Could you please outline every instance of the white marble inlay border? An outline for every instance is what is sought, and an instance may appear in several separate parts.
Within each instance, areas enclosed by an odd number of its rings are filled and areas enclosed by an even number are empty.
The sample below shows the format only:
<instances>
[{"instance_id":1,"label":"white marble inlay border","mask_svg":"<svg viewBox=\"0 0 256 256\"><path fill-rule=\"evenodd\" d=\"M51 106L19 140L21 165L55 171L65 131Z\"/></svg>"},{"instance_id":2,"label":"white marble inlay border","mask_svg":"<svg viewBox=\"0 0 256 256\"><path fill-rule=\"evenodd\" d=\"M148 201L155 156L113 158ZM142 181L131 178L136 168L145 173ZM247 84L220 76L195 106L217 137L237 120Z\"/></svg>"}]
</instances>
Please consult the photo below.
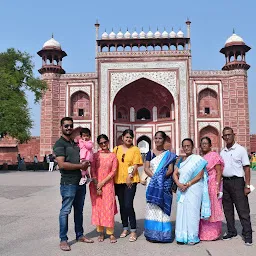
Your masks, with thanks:
<instances>
[{"instance_id":1,"label":"white marble inlay border","mask_svg":"<svg viewBox=\"0 0 256 256\"><path fill-rule=\"evenodd\" d=\"M214 91L218 94L218 85L216 84L198 84L197 87L197 92L198 94L205 89L210 89Z\"/></svg>"},{"instance_id":2,"label":"white marble inlay border","mask_svg":"<svg viewBox=\"0 0 256 256\"><path fill-rule=\"evenodd\" d=\"M215 128L220 132L220 123L218 122L198 122L198 132L199 132L204 128L208 126L211 126Z\"/></svg>"},{"instance_id":3,"label":"white marble inlay border","mask_svg":"<svg viewBox=\"0 0 256 256\"><path fill-rule=\"evenodd\" d=\"M82 85L84 86L70 86L70 97L75 93L79 91L85 92L90 98L91 91L90 86L86 85Z\"/></svg>"},{"instance_id":4,"label":"white marble inlay border","mask_svg":"<svg viewBox=\"0 0 256 256\"><path fill-rule=\"evenodd\" d=\"M100 130L101 133L110 134L110 136L113 136L113 128L112 121L113 117L112 104L114 98L112 98L122 87L128 84L127 81L123 81L121 85L116 84L117 88L110 89L112 91L109 96L109 84L111 84L109 80L109 75L108 71L111 70L113 71L118 70L127 71L131 70L131 72L125 72L129 74L131 78L133 75L136 79L145 77L142 75L147 75L148 78L164 86L172 93L176 90L177 91L177 86L173 87L176 83L176 75L172 75L172 78L167 86L167 82L162 80L166 78L166 75L161 76L157 76L158 71L152 72L146 72L145 69L166 69L166 73L170 73L171 71L167 69L178 69L179 74L179 78L177 81L179 83L180 91L179 93L180 97L180 106L177 106L177 94L176 92L174 98L176 111L176 117L179 117L178 113L180 109L180 127L178 126L178 122L176 122L176 131L178 135L180 129L181 136L181 140L189 135L188 128L188 113L187 104L188 100L187 95L187 70L186 61L162 61L160 62L133 62L111 63L101 63L101 74L100 95L101 103L100 107L101 113L100 121L101 125ZM160 71L158 72L164 73L164 71ZM135 69L138 72L134 72ZM110 131L108 128L110 125ZM123 72L120 72L121 75ZM135 73L137 74L130 74ZM175 83L173 81L174 79Z\"/></svg>"}]
</instances>

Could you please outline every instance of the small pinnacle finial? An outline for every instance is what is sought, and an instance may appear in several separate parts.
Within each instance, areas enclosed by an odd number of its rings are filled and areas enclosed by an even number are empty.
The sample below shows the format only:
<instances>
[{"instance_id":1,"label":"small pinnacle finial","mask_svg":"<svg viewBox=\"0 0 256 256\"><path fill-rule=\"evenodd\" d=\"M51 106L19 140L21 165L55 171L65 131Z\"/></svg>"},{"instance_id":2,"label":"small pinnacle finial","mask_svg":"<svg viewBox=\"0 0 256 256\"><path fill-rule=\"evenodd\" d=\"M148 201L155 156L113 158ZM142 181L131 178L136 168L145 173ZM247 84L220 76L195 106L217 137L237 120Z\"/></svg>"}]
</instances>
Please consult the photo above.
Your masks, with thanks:
<instances>
[{"instance_id":1,"label":"small pinnacle finial","mask_svg":"<svg viewBox=\"0 0 256 256\"><path fill-rule=\"evenodd\" d=\"M53 32L52 34L52 38L54 38Z\"/></svg>"},{"instance_id":2,"label":"small pinnacle finial","mask_svg":"<svg viewBox=\"0 0 256 256\"><path fill-rule=\"evenodd\" d=\"M174 30L173 26L172 28L172 32Z\"/></svg>"},{"instance_id":3,"label":"small pinnacle finial","mask_svg":"<svg viewBox=\"0 0 256 256\"><path fill-rule=\"evenodd\" d=\"M235 28L233 28L233 34L235 34Z\"/></svg>"},{"instance_id":4,"label":"small pinnacle finial","mask_svg":"<svg viewBox=\"0 0 256 256\"><path fill-rule=\"evenodd\" d=\"M96 24L99 24L98 19L96 19Z\"/></svg>"},{"instance_id":5,"label":"small pinnacle finial","mask_svg":"<svg viewBox=\"0 0 256 256\"><path fill-rule=\"evenodd\" d=\"M158 25L157 27L157 32L158 30Z\"/></svg>"},{"instance_id":6,"label":"small pinnacle finial","mask_svg":"<svg viewBox=\"0 0 256 256\"><path fill-rule=\"evenodd\" d=\"M143 32L143 28L142 26L142 30Z\"/></svg>"}]
</instances>

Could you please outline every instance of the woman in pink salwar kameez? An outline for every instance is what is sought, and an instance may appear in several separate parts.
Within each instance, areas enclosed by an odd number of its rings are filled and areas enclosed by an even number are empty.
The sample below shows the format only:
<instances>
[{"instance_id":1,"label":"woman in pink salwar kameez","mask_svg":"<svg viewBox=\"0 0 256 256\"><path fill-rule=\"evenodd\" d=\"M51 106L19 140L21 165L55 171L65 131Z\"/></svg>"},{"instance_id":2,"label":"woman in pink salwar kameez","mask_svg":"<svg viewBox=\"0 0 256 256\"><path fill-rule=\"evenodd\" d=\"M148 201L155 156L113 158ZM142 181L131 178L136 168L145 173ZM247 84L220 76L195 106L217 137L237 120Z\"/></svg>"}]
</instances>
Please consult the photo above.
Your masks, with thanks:
<instances>
[{"instance_id":1,"label":"woman in pink salwar kameez","mask_svg":"<svg viewBox=\"0 0 256 256\"><path fill-rule=\"evenodd\" d=\"M106 234L110 236L110 242L115 244L116 240L114 233L114 217L117 212L117 209L115 197L114 181L114 177L116 173L117 167L118 162L115 154L110 152L108 148L109 142L108 137L104 134L98 136L97 141L101 149L96 153L93 154L93 160L91 166L91 176L93 180L90 184L90 191L92 206L92 224L96 226L99 234L98 241L103 243L104 239L104 228L106 228Z\"/></svg>"},{"instance_id":2,"label":"woman in pink salwar kameez","mask_svg":"<svg viewBox=\"0 0 256 256\"><path fill-rule=\"evenodd\" d=\"M207 220L200 220L199 235L200 240L209 241L215 240L219 238L222 232L222 222L223 218L222 201L221 196L222 198L222 180L221 180L224 163L222 159L218 153L211 151L211 139L208 137L203 137L201 140L201 148L203 155L203 157L208 163L206 167L208 172L208 185L209 195L211 203L211 217Z\"/></svg>"}]
</instances>

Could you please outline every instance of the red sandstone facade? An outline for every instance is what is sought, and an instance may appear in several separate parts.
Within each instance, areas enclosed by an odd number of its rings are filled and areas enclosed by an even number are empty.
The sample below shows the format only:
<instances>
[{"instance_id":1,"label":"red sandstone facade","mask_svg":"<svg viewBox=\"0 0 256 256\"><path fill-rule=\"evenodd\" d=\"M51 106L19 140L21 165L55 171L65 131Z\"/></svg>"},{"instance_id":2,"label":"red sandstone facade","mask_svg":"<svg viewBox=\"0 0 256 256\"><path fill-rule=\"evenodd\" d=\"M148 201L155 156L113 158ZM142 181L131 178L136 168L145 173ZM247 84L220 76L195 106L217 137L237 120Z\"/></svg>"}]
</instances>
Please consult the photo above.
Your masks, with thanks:
<instances>
[{"instance_id":1,"label":"red sandstone facade","mask_svg":"<svg viewBox=\"0 0 256 256\"><path fill-rule=\"evenodd\" d=\"M24 157L25 158L25 162L33 162L34 158L35 155L39 156L40 152L40 137L38 136L33 136L27 143L19 144L18 144L17 140L9 137L6 137L0 140L0 165L5 164L3 163L12 164L16 164L17 162L17 155L19 152L22 158Z\"/></svg>"},{"instance_id":2,"label":"red sandstone facade","mask_svg":"<svg viewBox=\"0 0 256 256\"><path fill-rule=\"evenodd\" d=\"M209 136L213 142L213 148L218 151L224 146L221 137L221 130L226 126L231 126L236 133L238 142L250 150L247 75L247 71L250 66L246 63L245 56L250 49L241 38L234 33L226 42L220 52L225 56L225 64L221 71L198 71L192 70L191 63L190 34L190 22L186 21L187 35L180 31L176 34L173 30L170 34L165 31L161 33L143 32L131 34L127 31L124 35L121 31L116 34L112 31L109 35L105 31L99 39L99 23L95 24L96 32L96 73L74 73L66 74L62 67L62 58L66 56L59 43L53 38L46 42L39 54L43 61L42 67L39 71L49 87L42 101L41 112L41 124L40 153L41 157L52 152L52 146L60 135L60 119L65 116L73 117L75 127L87 127L91 129L94 142L98 134L105 133L110 137L111 147L120 143L120 137L123 130L129 128L133 129L135 133L134 143L139 145L142 152L152 147L153 134L160 129L168 134L168 147L179 155L181 151L180 142L186 137L192 137L198 150L201 136Z\"/></svg>"}]
</instances>

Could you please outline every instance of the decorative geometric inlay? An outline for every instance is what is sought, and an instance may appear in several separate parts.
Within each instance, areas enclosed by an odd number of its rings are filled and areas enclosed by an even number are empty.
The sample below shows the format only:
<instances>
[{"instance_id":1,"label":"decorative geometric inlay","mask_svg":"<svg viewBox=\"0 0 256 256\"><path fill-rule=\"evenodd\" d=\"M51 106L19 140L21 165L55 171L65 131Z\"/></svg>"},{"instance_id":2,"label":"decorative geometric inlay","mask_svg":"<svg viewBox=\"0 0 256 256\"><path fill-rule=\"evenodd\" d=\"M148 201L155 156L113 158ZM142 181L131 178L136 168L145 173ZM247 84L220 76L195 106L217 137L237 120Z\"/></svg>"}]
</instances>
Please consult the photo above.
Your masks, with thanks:
<instances>
[{"instance_id":1,"label":"decorative geometric inlay","mask_svg":"<svg viewBox=\"0 0 256 256\"><path fill-rule=\"evenodd\" d=\"M146 75L149 79L155 81L161 85L165 86L171 93L175 91L174 98L176 109L180 111L180 115L176 114L180 117L180 128L181 139L185 138L189 135L188 130L188 110L187 101L188 103L187 94L187 61L161 61L157 62L129 62L107 63L101 63L101 69L100 77L101 75L100 94L100 100L102 104L100 106L100 118L101 128L100 132L106 134L113 134L113 128L111 124L109 129L109 121L112 122L113 117L112 104L114 99L113 96L124 86L129 83L123 79L125 81L121 81L121 84L117 84L115 81L109 81L109 71L121 70L120 73L121 74L128 74L123 77L130 79L132 82L135 76L138 79ZM170 69L177 69L179 73L179 95L180 99L178 109L177 103L178 102L176 89L176 76L175 71L171 72ZM153 74L158 72L146 72L147 69L163 69L160 71L161 75ZM172 79L168 79L169 83L163 80L167 78L167 74L171 75ZM121 75L117 75L119 82L121 78ZM114 88L111 90L112 82L114 82ZM164 69L168 70L165 72L161 71ZM109 94L109 90L111 91L110 96ZM121 71L126 71L125 73L121 72ZM138 72L134 72L135 69ZM131 71L129 74L129 70Z\"/></svg>"},{"instance_id":2,"label":"decorative geometric inlay","mask_svg":"<svg viewBox=\"0 0 256 256\"><path fill-rule=\"evenodd\" d=\"M172 94L175 99L176 97L176 72L172 71L157 71L153 72L120 72L122 73L112 72L111 75L111 92L110 90L111 98L111 102L113 101L116 95L120 89L133 82L143 77L153 81L162 85L168 89Z\"/></svg>"},{"instance_id":3,"label":"decorative geometric inlay","mask_svg":"<svg viewBox=\"0 0 256 256\"><path fill-rule=\"evenodd\" d=\"M72 86L71 88L70 86L70 96L71 96L76 92L80 91L85 92L90 98L90 86L78 86L80 87L76 86Z\"/></svg>"},{"instance_id":4,"label":"decorative geometric inlay","mask_svg":"<svg viewBox=\"0 0 256 256\"><path fill-rule=\"evenodd\" d=\"M93 72L89 72L87 73L69 73L61 75L61 78L88 78L86 77L91 78L96 78L97 76L97 74Z\"/></svg>"},{"instance_id":5,"label":"decorative geometric inlay","mask_svg":"<svg viewBox=\"0 0 256 256\"><path fill-rule=\"evenodd\" d=\"M208 84L210 85L204 84L199 84L198 86L197 84L197 89L199 94L202 90L206 89L210 89L214 91L218 94L218 85L214 84Z\"/></svg>"},{"instance_id":6,"label":"decorative geometric inlay","mask_svg":"<svg viewBox=\"0 0 256 256\"><path fill-rule=\"evenodd\" d=\"M136 132L147 133L147 132L151 133L152 131L152 127L138 127L140 128L135 128L136 130Z\"/></svg>"},{"instance_id":7,"label":"decorative geometric inlay","mask_svg":"<svg viewBox=\"0 0 256 256\"><path fill-rule=\"evenodd\" d=\"M247 71L242 69L238 69L236 70L227 71L217 70L203 70L191 71L190 77L205 77L222 76L240 75L246 75L247 77Z\"/></svg>"},{"instance_id":8,"label":"decorative geometric inlay","mask_svg":"<svg viewBox=\"0 0 256 256\"><path fill-rule=\"evenodd\" d=\"M87 128L91 129L91 124L89 123L83 123L80 121L81 122L74 120L74 128L80 127L85 128Z\"/></svg>"},{"instance_id":9,"label":"decorative geometric inlay","mask_svg":"<svg viewBox=\"0 0 256 256\"><path fill-rule=\"evenodd\" d=\"M198 131L200 131L204 128L208 126L211 126L215 128L220 132L220 123L218 122L199 122L198 125Z\"/></svg>"},{"instance_id":10,"label":"decorative geometric inlay","mask_svg":"<svg viewBox=\"0 0 256 256\"><path fill-rule=\"evenodd\" d=\"M132 106L130 109L130 122L135 122L135 110Z\"/></svg>"}]
</instances>

